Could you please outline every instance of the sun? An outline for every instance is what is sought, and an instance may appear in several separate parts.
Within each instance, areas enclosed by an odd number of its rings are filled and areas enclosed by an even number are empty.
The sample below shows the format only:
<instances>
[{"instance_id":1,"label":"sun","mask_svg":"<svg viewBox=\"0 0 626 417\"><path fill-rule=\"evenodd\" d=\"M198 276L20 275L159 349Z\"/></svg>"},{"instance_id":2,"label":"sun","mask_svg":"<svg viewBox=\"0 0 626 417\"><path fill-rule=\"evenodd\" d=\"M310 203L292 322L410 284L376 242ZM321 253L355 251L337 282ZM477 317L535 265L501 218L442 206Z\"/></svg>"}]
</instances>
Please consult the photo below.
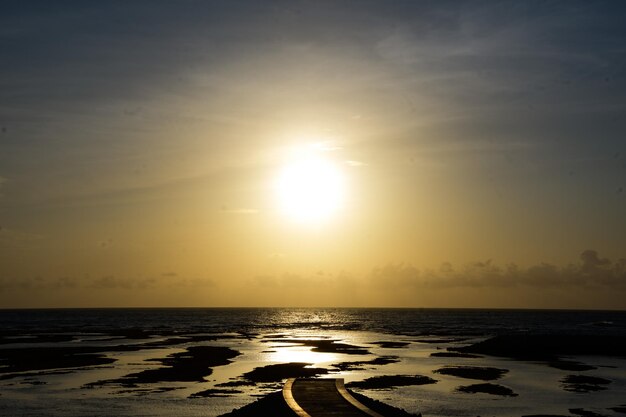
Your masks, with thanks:
<instances>
[{"instance_id":1,"label":"sun","mask_svg":"<svg viewBox=\"0 0 626 417\"><path fill-rule=\"evenodd\" d=\"M317 152L307 152L292 157L281 170L276 181L276 190L278 205L282 213L291 220L303 223L317 223L332 218L341 208L344 202L345 194L345 179L339 165L331 160L324 157Z\"/></svg>"}]
</instances>

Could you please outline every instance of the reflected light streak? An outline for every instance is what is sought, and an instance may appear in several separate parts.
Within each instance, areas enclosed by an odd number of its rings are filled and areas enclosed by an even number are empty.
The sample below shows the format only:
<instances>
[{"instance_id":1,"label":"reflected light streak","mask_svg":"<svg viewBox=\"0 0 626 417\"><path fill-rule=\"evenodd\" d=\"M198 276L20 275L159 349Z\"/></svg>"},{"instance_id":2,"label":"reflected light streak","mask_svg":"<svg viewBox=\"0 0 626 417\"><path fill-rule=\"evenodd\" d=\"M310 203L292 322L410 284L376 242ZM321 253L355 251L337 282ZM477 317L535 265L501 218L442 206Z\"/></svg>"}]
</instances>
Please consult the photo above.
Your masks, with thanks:
<instances>
[{"instance_id":1,"label":"reflected light streak","mask_svg":"<svg viewBox=\"0 0 626 417\"><path fill-rule=\"evenodd\" d=\"M339 355L335 353L321 352L313 352L311 347L303 346L294 346L290 344L289 346L284 346L272 345L271 349L276 351L268 354L268 361L280 363L298 362L305 363L309 363L313 365L330 362L340 362Z\"/></svg>"}]
</instances>

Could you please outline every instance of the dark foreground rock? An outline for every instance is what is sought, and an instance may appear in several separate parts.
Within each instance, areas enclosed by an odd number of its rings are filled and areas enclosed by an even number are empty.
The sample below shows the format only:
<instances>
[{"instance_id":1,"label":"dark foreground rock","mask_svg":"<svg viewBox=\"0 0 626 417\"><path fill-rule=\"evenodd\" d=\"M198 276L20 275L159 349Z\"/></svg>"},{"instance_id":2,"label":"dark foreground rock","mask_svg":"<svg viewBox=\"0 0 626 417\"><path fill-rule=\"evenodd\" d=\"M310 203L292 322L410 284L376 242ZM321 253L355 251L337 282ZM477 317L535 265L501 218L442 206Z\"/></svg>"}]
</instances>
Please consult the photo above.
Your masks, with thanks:
<instances>
[{"instance_id":1,"label":"dark foreground rock","mask_svg":"<svg viewBox=\"0 0 626 417\"><path fill-rule=\"evenodd\" d=\"M435 373L469 379L473 379L486 381L495 380L500 378L509 370L489 367L458 366L448 366L432 371Z\"/></svg>"},{"instance_id":2,"label":"dark foreground rock","mask_svg":"<svg viewBox=\"0 0 626 417\"><path fill-rule=\"evenodd\" d=\"M404 410L387 404L377 400L372 399L364 395L351 391L348 392L353 396L360 402L370 409L379 413L387 417L421 417L421 413L417 414L408 413Z\"/></svg>"},{"instance_id":3,"label":"dark foreground rock","mask_svg":"<svg viewBox=\"0 0 626 417\"><path fill-rule=\"evenodd\" d=\"M105 365L113 363L117 359L109 358L103 353L92 353L88 349L74 348L62 348L48 347L46 348L4 349L0 350L0 362L2 366L0 370L0 380L9 379L21 376L18 372L33 371L68 368L80 368L84 367Z\"/></svg>"},{"instance_id":4,"label":"dark foreground rock","mask_svg":"<svg viewBox=\"0 0 626 417\"><path fill-rule=\"evenodd\" d=\"M163 358L154 360L161 363L166 367L154 369L148 369L137 373L133 373L117 379L100 381L88 384L87 387L89 387L112 384L116 384L128 387L134 387L138 384L156 383L177 381L184 382L203 382L205 377L212 373L212 367L226 365L231 363L231 359L239 355L239 352L227 347L203 346L194 346L186 348L186 351L173 354Z\"/></svg>"},{"instance_id":5,"label":"dark foreground rock","mask_svg":"<svg viewBox=\"0 0 626 417\"><path fill-rule=\"evenodd\" d=\"M353 361L343 362L330 365L333 367L337 368L342 371L353 370L362 370L366 369L365 366L369 366L370 367L396 363L400 361L397 356L383 356L367 361Z\"/></svg>"},{"instance_id":6,"label":"dark foreground rock","mask_svg":"<svg viewBox=\"0 0 626 417\"><path fill-rule=\"evenodd\" d=\"M495 395L505 396L509 396L514 397L519 395L513 391L509 388L501 385L489 383L484 383L482 384L475 384L467 386L462 386L457 388L457 391L467 393L483 393Z\"/></svg>"},{"instance_id":7,"label":"dark foreground rock","mask_svg":"<svg viewBox=\"0 0 626 417\"><path fill-rule=\"evenodd\" d=\"M572 417L570 416L562 415L544 414L533 414L531 415L524 415L521 417Z\"/></svg>"},{"instance_id":8,"label":"dark foreground rock","mask_svg":"<svg viewBox=\"0 0 626 417\"><path fill-rule=\"evenodd\" d=\"M562 385L564 390L572 392L583 393L599 391L607 389L606 385L610 384L612 381L602 378L585 375L569 375L561 380Z\"/></svg>"},{"instance_id":9,"label":"dark foreground rock","mask_svg":"<svg viewBox=\"0 0 626 417\"><path fill-rule=\"evenodd\" d=\"M563 335L501 335L469 346L448 348L452 351L513 358L525 360L543 360L550 361L561 356L574 355L595 355L621 357L626 357L626 336L613 336L609 335L587 336Z\"/></svg>"},{"instance_id":10,"label":"dark foreground rock","mask_svg":"<svg viewBox=\"0 0 626 417\"><path fill-rule=\"evenodd\" d=\"M222 415L217 417L256 417L261 416L284 417L296 417L295 413L287 406L283 399L282 392L274 392L263 397L252 403L228 413ZM362 395L354 392L350 392L356 399L369 408L387 417L421 417L421 414L412 414L400 409Z\"/></svg>"},{"instance_id":11,"label":"dark foreground rock","mask_svg":"<svg viewBox=\"0 0 626 417\"><path fill-rule=\"evenodd\" d=\"M243 375L243 378L249 381L256 382L277 382L287 378L304 377L313 377L318 375L327 374L328 370L324 368L306 368L311 365L310 363L292 362L293 363L275 364L256 368L252 371L248 372Z\"/></svg>"},{"instance_id":12,"label":"dark foreground rock","mask_svg":"<svg viewBox=\"0 0 626 417\"><path fill-rule=\"evenodd\" d=\"M573 371L577 372L597 369L597 367L586 364L580 362L568 360L553 360L548 363L549 366L560 370Z\"/></svg>"},{"instance_id":13,"label":"dark foreground rock","mask_svg":"<svg viewBox=\"0 0 626 417\"><path fill-rule=\"evenodd\" d=\"M255 417L262 416L285 417L295 417L295 413L287 406L283 399L282 392L274 392L263 397L250 404L234 410L218 417Z\"/></svg>"},{"instance_id":14,"label":"dark foreground rock","mask_svg":"<svg viewBox=\"0 0 626 417\"><path fill-rule=\"evenodd\" d=\"M371 344L377 345L382 348L387 348L394 349L405 348L410 345L410 342L387 341L377 341L379 342L374 342Z\"/></svg>"},{"instance_id":15,"label":"dark foreground rock","mask_svg":"<svg viewBox=\"0 0 626 417\"><path fill-rule=\"evenodd\" d=\"M482 358L482 356L468 353L456 352L447 351L445 352L435 352L430 354L431 357L435 357L456 358Z\"/></svg>"},{"instance_id":16,"label":"dark foreground rock","mask_svg":"<svg viewBox=\"0 0 626 417\"><path fill-rule=\"evenodd\" d=\"M108 353L138 351L146 349L159 349L170 346L193 342L212 341L225 338L232 338L232 336L212 335L194 335L186 336L174 335L163 340L159 338L153 341L149 334L142 330L132 329L121 329L101 334L101 342L115 340L121 343L117 345L109 345L105 343L99 346L95 345L55 346L36 346L42 342L59 342L73 340L79 340L78 336L63 334L41 335L36 334L31 338L8 339L12 343L29 340L27 342L35 346L17 348L7 347L0 350L0 380L33 375L38 375L32 372L51 371L70 368L76 370L96 366L108 365L114 363L116 359L109 357ZM142 343L135 342L142 339ZM127 342L132 339L132 343ZM5 339L5 344L9 343Z\"/></svg>"},{"instance_id":17,"label":"dark foreground rock","mask_svg":"<svg viewBox=\"0 0 626 417\"><path fill-rule=\"evenodd\" d=\"M239 390L227 389L208 389L203 391L195 393L190 395L189 398L215 397L227 397L231 396L235 394L240 394L243 392Z\"/></svg>"},{"instance_id":18,"label":"dark foreground rock","mask_svg":"<svg viewBox=\"0 0 626 417\"><path fill-rule=\"evenodd\" d=\"M368 378L362 381L356 381L345 384L346 386L351 388L372 389L391 389L395 387L405 386L433 384L438 381L427 376L417 375L412 376L410 375L395 375L393 376L379 376Z\"/></svg>"},{"instance_id":19,"label":"dark foreground rock","mask_svg":"<svg viewBox=\"0 0 626 417\"><path fill-rule=\"evenodd\" d=\"M593 411L584 409L585 408L572 408L568 411L573 414L584 417L607 417L606 415L597 413Z\"/></svg>"}]
</instances>

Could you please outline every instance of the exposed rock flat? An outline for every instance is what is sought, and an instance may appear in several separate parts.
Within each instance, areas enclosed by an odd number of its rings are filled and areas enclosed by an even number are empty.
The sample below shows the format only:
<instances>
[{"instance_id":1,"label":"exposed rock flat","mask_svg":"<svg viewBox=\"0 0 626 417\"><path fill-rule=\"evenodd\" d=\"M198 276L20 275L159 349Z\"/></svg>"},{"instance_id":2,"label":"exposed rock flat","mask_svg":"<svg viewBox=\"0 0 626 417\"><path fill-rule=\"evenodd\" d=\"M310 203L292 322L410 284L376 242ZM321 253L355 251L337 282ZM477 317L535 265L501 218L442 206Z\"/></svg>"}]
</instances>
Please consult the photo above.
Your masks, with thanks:
<instances>
[{"instance_id":1,"label":"exposed rock flat","mask_svg":"<svg viewBox=\"0 0 626 417\"><path fill-rule=\"evenodd\" d=\"M462 378L487 381L494 380L501 378L509 370L489 367L459 366L448 366L432 371L435 373L454 376Z\"/></svg>"},{"instance_id":2,"label":"exposed rock flat","mask_svg":"<svg viewBox=\"0 0 626 417\"><path fill-rule=\"evenodd\" d=\"M368 389L390 389L395 387L417 385L433 384L438 381L427 376L417 375L395 375L393 376L379 376L368 378L362 381L356 381L346 384L346 387Z\"/></svg>"},{"instance_id":3,"label":"exposed rock flat","mask_svg":"<svg viewBox=\"0 0 626 417\"><path fill-rule=\"evenodd\" d=\"M483 393L495 395L505 396L509 396L513 397L519 395L513 391L509 388L501 385L489 383L484 383L482 384L475 384L467 386L462 386L457 388L457 391L467 393Z\"/></svg>"}]
</instances>

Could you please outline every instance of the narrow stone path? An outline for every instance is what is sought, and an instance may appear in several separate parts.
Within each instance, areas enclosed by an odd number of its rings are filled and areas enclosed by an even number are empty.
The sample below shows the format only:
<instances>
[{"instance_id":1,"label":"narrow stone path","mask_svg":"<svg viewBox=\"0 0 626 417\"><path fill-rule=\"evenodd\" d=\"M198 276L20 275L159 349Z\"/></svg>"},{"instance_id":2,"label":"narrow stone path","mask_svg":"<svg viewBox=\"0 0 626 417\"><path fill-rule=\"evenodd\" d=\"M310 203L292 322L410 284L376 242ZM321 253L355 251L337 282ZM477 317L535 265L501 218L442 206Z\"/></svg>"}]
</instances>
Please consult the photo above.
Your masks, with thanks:
<instances>
[{"instance_id":1,"label":"narrow stone path","mask_svg":"<svg viewBox=\"0 0 626 417\"><path fill-rule=\"evenodd\" d=\"M378 413L374 412L356 400L344 387L343 379L289 379L283 389L283 397L291 409L300 417L385 417Z\"/></svg>"}]
</instances>

